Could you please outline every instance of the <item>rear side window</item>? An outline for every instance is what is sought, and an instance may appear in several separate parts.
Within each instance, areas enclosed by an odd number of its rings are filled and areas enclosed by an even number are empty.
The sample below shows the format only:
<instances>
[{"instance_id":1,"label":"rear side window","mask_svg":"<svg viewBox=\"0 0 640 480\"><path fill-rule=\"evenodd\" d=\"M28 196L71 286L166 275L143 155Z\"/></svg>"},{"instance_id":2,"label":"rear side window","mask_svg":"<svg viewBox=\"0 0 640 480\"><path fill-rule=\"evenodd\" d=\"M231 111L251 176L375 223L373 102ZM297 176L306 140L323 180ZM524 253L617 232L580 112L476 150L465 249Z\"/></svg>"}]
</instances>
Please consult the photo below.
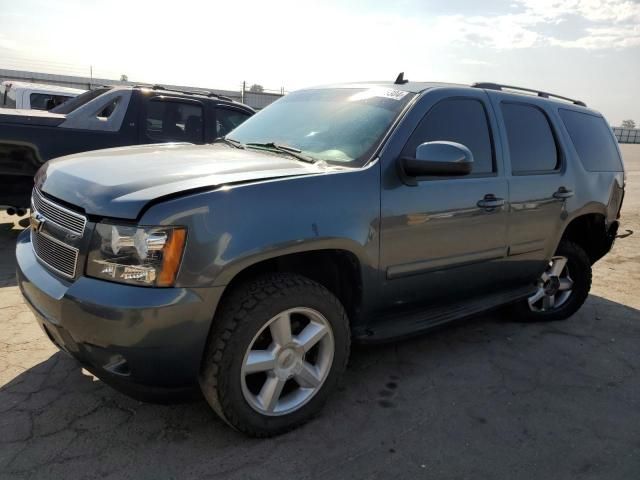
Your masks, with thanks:
<instances>
[{"instance_id":1,"label":"rear side window","mask_svg":"<svg viewBox=\"0 0 640 480\"><path fill-rule=\"evenodd\" d=\"M162 142L176 141L180 142L203 143L202 112L202 106L195 104L176 101L150 100L147 105L146 120L146 131L148 136L153 139Z\"/></svg>"},{"instance_id":2,"label":"rear side window","mask_svg":"<svg viewBox=\"0 0 640 480\"><path fill-rule=\"evenodd\" d=\"M241 111L221 108L216 108L216 138L224 136L234 129L247 119L249 118L249 114Z\"/></svg>"},{"instance_id":3,"label":"rear side window","mask_svg":"<svg viewBox=\"0 0 640 480\"><path fill-rule=\"evenodd\" d=\"M102 87L94 90L90 90L83 93L67 101L51 110L52 113L67 114L77 109L101 95L112 89L112 87Z\"/></svg>"},{"instance_id":4,"label":"rear side window","mask_svg":"<svg viewBox=\"0 0 640 480\"><path fill-rule=\"evenodd\" d=\"M558 150L552 130L546 115L539 108L529 105L504 103L501 107L506 128L511 162L512 173L516 174L539 173L554 171L559 168Z\"/></svg>"},{"instance_id":5,"label":"rear side window","mask_svg":"<svg viewBox=\"0 0 640 480\"><path fill-rule=\"evenodd\" d=\"M71 97L67 96L51 94L39 93L30 93L30 105L31 109L45 110L49 110L63 103Z\"/></svg>"},{"instance_id":6,"label":"rear side window","mask_svg":"<svg viewBox=\"0 0 640 480\"><path fill-rule=\"evenodd\" d=\"M585 169L591 171L622 171L622 166L618 151L614 142L614 138L604 118L589 114L568 110L562 108L559 112L565 125L580 159Z\"/></svg>"},{"instance_id":7,"label":"rear side window","mask_svg":"<svg viewBox=\"0 0 640 480\"><path fill-rule=\"evenodd\" d=\"M414 157L417 147L422 143L434 141L450 141L462 144L469 148L473 154L474 160L472 174L485 174L494 172L493 151L489 127L485 110L483 104L478 100L467 98L455 98L444 100L436 104L425 116L412 134L403 151L403 156Z\"/></svg>"}]
</instances>

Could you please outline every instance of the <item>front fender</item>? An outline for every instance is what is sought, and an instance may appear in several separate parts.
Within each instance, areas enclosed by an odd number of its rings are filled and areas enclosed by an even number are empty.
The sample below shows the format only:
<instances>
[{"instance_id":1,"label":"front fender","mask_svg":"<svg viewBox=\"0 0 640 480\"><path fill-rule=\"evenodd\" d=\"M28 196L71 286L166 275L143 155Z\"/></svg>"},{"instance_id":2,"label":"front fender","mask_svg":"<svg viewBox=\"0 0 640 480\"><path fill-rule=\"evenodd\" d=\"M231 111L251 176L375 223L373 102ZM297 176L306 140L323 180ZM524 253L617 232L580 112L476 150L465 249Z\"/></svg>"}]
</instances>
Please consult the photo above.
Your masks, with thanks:
<instances>
[{"instance_id":1,"label":"front fender","mask_svg":"<svg viewBox=\"0 0 640 480\"><path fill-rule=\"evenodd\" d=\"M177 281L177 285L219 286L226 285L240 272L256 263L283 255L315 250L335 249L349 251L358 258L364 271L377 272L378 268L380 191L379 164L375 163L366 168L335 171L320 174L276 179L218 188L212 191L193 194L159 203L149 208L140 220L140 224L155 225L167 224L187 226L188 231L185 252Z\"/></svg>"}]
</instances>

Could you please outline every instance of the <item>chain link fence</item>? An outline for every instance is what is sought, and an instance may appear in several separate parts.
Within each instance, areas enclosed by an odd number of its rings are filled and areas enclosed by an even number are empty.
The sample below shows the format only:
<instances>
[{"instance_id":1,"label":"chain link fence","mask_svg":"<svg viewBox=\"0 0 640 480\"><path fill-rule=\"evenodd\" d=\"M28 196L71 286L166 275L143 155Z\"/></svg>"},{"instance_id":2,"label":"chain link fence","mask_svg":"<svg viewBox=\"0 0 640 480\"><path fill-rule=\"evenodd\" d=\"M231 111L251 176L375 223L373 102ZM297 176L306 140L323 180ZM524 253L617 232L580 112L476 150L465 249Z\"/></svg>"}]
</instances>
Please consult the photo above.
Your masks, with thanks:
<instances>
[{"instance_id":1,"label":"chain link fence","mask_svg":"<svg viewBox=\"0 0 640 480\"><path fill-rule=\"evenodd\" d=\"M613 131L619 143L623 143L640 144L640 129L634 129L618 127L614 127Z\"/></svg>"}]
</instances>

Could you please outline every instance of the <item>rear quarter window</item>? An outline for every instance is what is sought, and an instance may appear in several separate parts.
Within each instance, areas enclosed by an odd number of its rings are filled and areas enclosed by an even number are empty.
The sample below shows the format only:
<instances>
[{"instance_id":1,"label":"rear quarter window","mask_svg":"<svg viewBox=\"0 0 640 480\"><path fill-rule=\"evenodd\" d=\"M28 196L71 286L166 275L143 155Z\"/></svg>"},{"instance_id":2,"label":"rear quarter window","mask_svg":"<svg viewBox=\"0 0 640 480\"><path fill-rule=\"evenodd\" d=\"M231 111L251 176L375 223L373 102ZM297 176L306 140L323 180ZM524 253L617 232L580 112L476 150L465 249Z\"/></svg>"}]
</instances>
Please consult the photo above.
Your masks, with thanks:
<instances>
[{"instance_id":1,"label":"rear quarter window","mask_svg":"<svg viewBox=\"0 0 640 480\"><path fill-rule=\"evenodd\" d=\"M616 146L614 137L611 132L609 127L603 117L560 108L559 113L582 163L585 169L589 171L622 171L622 165L618 150Z\"/></svg>"}]
</instances>

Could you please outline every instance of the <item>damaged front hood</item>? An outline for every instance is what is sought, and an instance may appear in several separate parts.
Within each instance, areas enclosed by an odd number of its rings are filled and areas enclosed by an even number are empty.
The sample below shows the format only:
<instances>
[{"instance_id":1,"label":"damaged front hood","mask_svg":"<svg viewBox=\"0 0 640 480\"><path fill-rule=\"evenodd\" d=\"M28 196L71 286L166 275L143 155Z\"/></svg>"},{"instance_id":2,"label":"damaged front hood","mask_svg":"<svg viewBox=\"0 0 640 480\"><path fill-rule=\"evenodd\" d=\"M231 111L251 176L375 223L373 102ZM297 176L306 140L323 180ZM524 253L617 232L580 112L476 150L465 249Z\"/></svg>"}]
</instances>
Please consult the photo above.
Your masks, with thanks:
<instances>
[{"instance_id":1,"label":"damaged front hood","mask_svg":"<svg viewBox=\"0 0 640 480\"><path fill-rule=\"evenodd\" d=\"M322 173L325 169L321 166L304 163L283 154L254 150L243 150L220 143L211 145L169 144L126 147L94 151L62 157L46 163L36 177L36 185L46 194L83 209L87 214L118 218L135 219L146 204L159 198L196 189L282 177Z\"/></svg>"}]
</instances>

